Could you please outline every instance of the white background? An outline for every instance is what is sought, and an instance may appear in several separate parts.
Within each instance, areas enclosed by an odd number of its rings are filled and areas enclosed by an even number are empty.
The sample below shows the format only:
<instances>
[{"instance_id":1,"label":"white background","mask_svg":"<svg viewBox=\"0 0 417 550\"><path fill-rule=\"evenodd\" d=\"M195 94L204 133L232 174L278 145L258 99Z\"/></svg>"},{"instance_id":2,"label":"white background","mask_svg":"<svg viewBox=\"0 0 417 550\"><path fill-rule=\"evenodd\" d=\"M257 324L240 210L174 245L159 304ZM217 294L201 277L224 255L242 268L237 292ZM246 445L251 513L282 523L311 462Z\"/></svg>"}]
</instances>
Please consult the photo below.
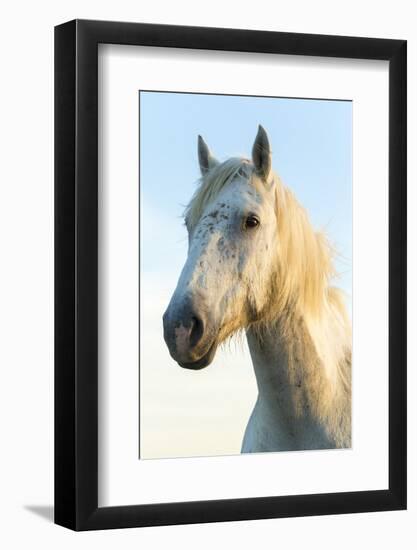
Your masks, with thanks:
<instances>
[{"instance_id":1,"label":"white background","mask_svg":"<svg viewBox=\"0 0 417 550\"><path fill-rule=\"evenodd\" d=\"M388 154L388 82L387 63L287 56L255 55L218 52L215 57L206 52L106 45L99 49L100 138L99 277L99 504L104 506L181 501L380 489L388 488L388 391L387 308ZM224 456L138 461L138 318L138 177L138 109L137 92L139 88L234 93L244 90L246 94L346 98L353 101L353 322L352 449L290 453L260 453L243 456ZM199 404L202 410L213 407L211 397L200 396ZM145 367L142 354L141 399L146 394ZM178 393L183 407L190 406L171 380L170 389ZM217 380L209 395L225 382ZM369 225L369 204L372 208L373 223ZM368 405L370 388L372 392L372 408ZM165 346L159 330L159 346ZM163 437L171 428L165 424ZM144 316L144 288L141 301ZM179 405L173 400L171 405L174 410Z\"/></svg>"},{"instance_id":2,"label":"white background","mask_svg":"<svg viewBox=\"0 0 417 550\"><path fill-rule=\"evenodd\" d=\"M402 38L408 39L409 143L409 279L416 281L416 157L416 102L417 25L412 2L363 2L335 3L331 1L280 3L276 1L232 2L213 0L208 4L181 1L144 3L73 0L69 2L16 2L3 11L2 42L1 131L2 151L0 167L1 281L1 375L0 392L1 444L0 473L2 529L0 539L4 548L90 548L94 545L103 548L166 548L223 548L231 544L243 548L270 544L298 548L345 549L370 545L377 548L415 548L417 512L416 487L416 338L409 338L409 511L401 512L261 521L226 524L171 527L75 534L53 525L48 521L53 492L53 376L53 286L53 217L53 25L75 17L197 25L254 28L273 30ZM414 285L409 288L409 333L414 336L416 329L416 290Z\"/></svg>"}]
</instances>

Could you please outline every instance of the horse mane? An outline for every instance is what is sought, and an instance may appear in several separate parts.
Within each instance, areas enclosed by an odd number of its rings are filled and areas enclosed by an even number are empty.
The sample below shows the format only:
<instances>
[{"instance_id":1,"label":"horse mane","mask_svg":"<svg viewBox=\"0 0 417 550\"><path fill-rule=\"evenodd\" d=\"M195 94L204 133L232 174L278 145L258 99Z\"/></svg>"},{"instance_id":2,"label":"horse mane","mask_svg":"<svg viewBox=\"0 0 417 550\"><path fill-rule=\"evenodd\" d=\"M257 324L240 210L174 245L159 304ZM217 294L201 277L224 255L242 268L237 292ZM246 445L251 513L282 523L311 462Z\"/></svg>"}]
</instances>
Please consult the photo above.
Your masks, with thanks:
<instances>
[{"instance_id":1,"label":"horse mane","mask_svg":"<svg viewBox=\"0 0 417 550\"><path fill-rule=\"evenodd\" d=\"M332 300L332 295L339 291L330 286L330 282L337 274L333 266L334 250L323 232L316 232L311 225L306 212L289 189L285 187L278 176L274 172L271 177L275 184L275 205L278 227L277 274L276 280L271 289L273 295L268 302L271 307L271 314L275 316L289 306L295 306L312 315L319 314L324 302ZM246 158L232 157L214 167L205 175L200 178L198 186L185 210L184 215L188 228L192 231L201 217L206 206L216 198L222 189L238 175L246 177L249 181L255 177L253 164ZM337 308L344 310L343 303L339 299Z\"/></svg>"},{"instance_id":2,"label":"horse mane","mask_svg":"<svg viewBox=\"0 0 417 550\"><path fill-rule=\"evenodd\" d=\"M290 304L314 316L320 314L324 302L329 299L330 288L329 283L337 275L333 265L334 250L330 245L326 235L322 232L316 232L313 228L305 210L296 199L291 191L282 184L278 176L274 175L276 191L276 211L278 227L278 288L274 289L277 293L276 306L281 311Z\"/></svg>"},{"instance_id":3,"label":"horse mane","mask_svg":"<svg viewBox=\"0 0 417 550\"><path fill-rule=\"evenodd\" d=\"M294 314L288 315L289 311L298 313L300 318L304 319L316 348L327 370L339 373L345 387L350 389L350 358L351 340L350 323L344 303L344 297L341 290L331 285L332 280L337 276L333 263L335 252L324 232L315 231L304 208L300 204L293 194L282 182L277 174L271 172L269 184L275 184L275 208L278 230L277 248L275 258L275 270L271 281L261 282L268 293L266 309L262 310L261 320L250 327L262 338L262 333L277 329L275 322L279 320L280 328L285 331L285 318L290 323L294 322ZM223 188L238 175L245 177L255 186L264 185L255 174L253 165L247 158L233 157L216 165L203 176L184 213L187 226L191 232L201 217L207 205L215 199Z\"/></svg>"}]
</instances>

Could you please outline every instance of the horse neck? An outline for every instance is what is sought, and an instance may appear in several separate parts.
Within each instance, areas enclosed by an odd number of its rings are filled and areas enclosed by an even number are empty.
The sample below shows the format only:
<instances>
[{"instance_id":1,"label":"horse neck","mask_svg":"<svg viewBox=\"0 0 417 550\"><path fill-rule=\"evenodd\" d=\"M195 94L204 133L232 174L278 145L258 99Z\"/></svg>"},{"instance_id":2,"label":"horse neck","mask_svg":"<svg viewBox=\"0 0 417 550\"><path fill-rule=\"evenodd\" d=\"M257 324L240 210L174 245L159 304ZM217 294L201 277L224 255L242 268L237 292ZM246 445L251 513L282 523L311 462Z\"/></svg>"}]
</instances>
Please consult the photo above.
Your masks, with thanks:
<instances>
[{"instance_id":1,"label":"horse neck","mask_svg":"<svg viewBox=\"0 0 417 550\"><path fill-rule=\"evenodd\" d=\"M340 344L341 335L348 342L346 335L331 334L336 324L330 312L319 319L310 320L308 316L291 311L283 314L268 326L261 329L255 325L247 331L247 339L253 362L259 393L258 400L262 410L267 411L270 418L278 415L291 431L296 431L297 424L307 425L316 424L324 427L329 436L343 445L346 443L346 434L350 434L350 358L348 344ZM338 346L332 349L328 342L339 338ZM321 342L326 349L318 351Z\"/></svg>"}]
</instances>

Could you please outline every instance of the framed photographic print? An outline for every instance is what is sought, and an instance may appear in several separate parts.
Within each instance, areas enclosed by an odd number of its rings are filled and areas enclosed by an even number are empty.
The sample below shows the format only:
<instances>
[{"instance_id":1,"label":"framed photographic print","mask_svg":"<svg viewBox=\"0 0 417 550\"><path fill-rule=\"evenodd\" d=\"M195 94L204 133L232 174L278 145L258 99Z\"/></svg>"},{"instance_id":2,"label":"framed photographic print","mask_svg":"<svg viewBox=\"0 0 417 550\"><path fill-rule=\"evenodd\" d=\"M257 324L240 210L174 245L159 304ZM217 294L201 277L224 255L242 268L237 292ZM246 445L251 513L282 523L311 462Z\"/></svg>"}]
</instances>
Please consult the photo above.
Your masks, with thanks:
<instances>
[{"instance_id":1,"label":"framed photographic print","mask_svg":"<svg viewBox=\"0 0 417 550\"><path fill-rule=\"evenodd\" d=\"M394 40L76 20L55 28L55 522L79 530L393 510L406 508L406 41Z\"/></svg>"}]
</instances>

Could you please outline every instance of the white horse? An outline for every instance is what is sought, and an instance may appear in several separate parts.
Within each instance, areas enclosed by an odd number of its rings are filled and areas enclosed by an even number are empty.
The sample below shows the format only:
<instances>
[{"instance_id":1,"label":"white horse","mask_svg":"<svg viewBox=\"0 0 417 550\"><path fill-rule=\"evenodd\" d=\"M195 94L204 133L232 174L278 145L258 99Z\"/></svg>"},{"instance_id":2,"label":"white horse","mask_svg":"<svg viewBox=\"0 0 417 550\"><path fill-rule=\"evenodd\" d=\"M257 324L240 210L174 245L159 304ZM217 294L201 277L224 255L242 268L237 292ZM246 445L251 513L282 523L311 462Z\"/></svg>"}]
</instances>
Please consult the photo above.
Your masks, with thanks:
<instances>
[{"instance_id":1,"label":"white horse","mask_svg":"<svg viewBox=\"0 0 417 550\"><path fill-rule=\"evenodd\" d=\"M210 364L219 345L238 331L245 330L257 381L258 397L244 434L242 452L284 451L310 449L346 448L351 446L351 331L341 292L329 284L333 275L332 252L324 235L313 230L305 211L271 168L271 153L267 133L260 125L252 151L252 161L241 158L231 158L220 164L213 156L200 135L198 141L198 153L202 179L185 212L185 220L189 235L188 257L169 305L164 315L164 336L171 355L180 366L190 369L200 369Z\"/></svg>"}]
</instances>

